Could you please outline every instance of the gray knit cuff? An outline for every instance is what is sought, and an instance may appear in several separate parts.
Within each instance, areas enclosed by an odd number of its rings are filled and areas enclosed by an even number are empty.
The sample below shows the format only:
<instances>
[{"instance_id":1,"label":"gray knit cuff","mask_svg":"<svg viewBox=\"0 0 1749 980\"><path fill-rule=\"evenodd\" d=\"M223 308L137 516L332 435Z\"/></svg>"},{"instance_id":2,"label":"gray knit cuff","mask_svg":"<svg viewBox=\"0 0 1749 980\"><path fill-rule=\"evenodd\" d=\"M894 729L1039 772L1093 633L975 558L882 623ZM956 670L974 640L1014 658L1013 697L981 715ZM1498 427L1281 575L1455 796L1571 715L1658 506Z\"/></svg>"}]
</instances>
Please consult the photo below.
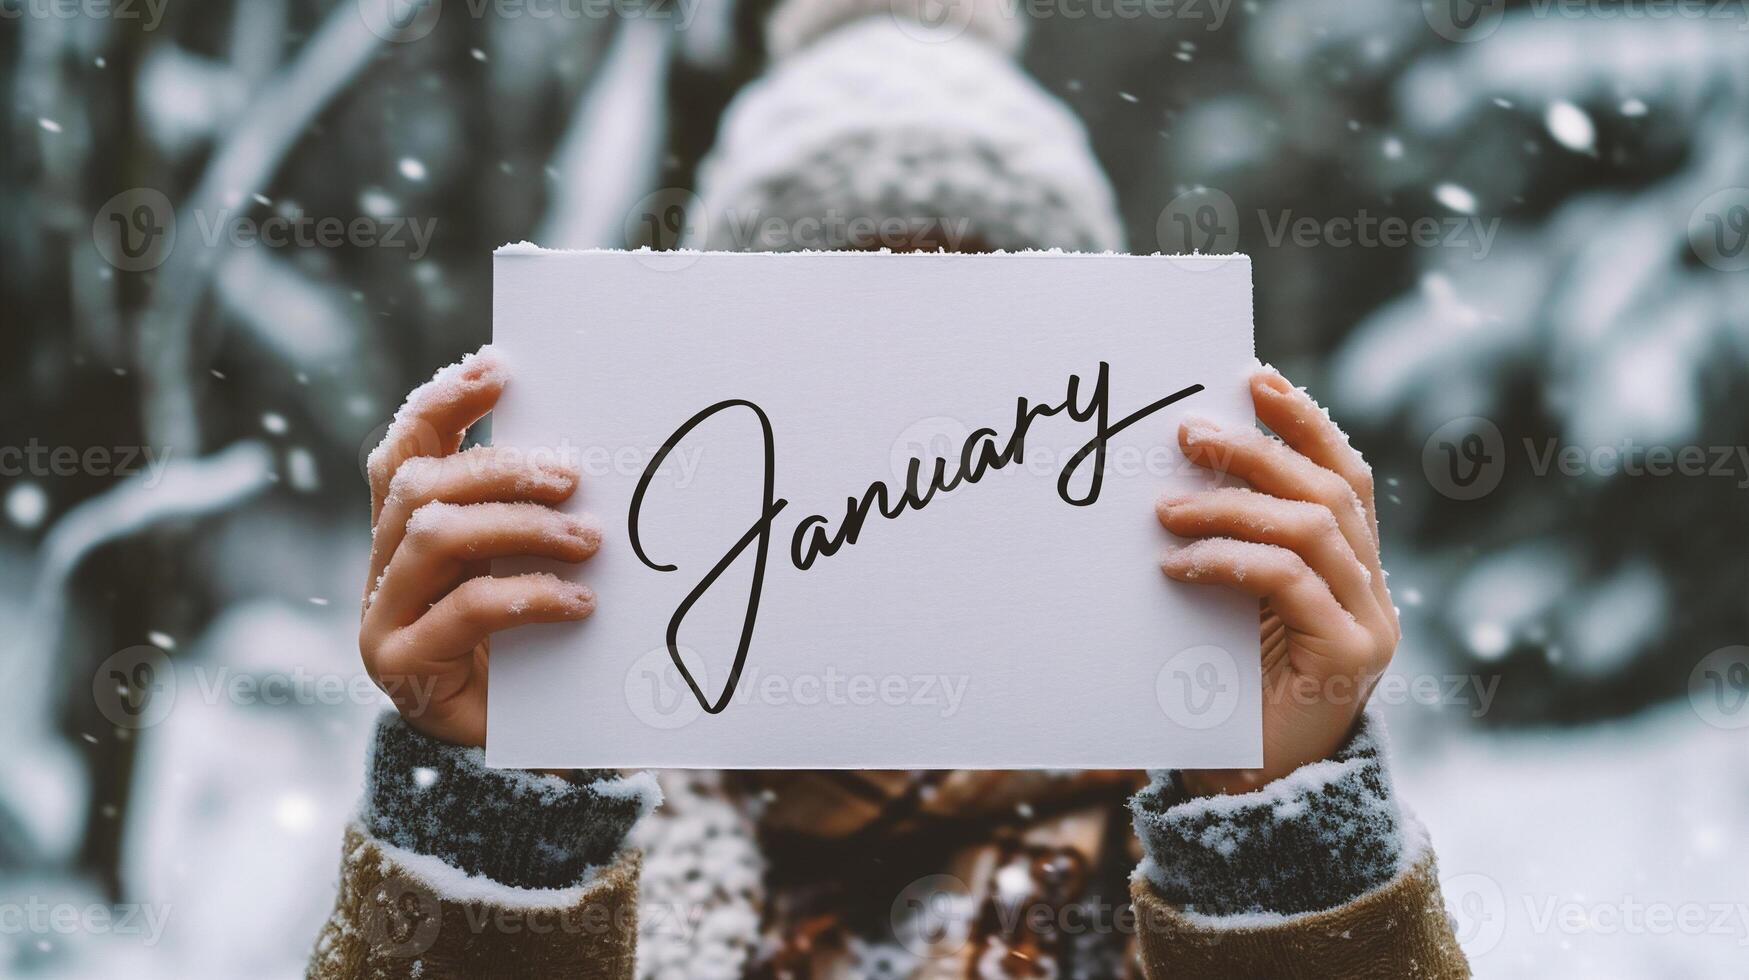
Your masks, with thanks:
<instances>
[{"instance_id":1,"label":"gray knit cuff","mask_svg":"<svg viewBox=\"0 0 1749 980\"><path fill-rule=\"evenodd\" d=\"M1212 916L1268 914L1291 915L1335 908L1393 880L1401 867L1406 822L1386 769L1382 722L1368 712L1348 743L1332 758L1306 766L1249 794L1190 798L1173 772L1154 773L1150 785L1131 799L1135 828L1146 855L1140 870L1164 900L1188 912Z\"/></svg>"},{"instance_id":2,"label":"gray knit cuff","mask_svg":"<svg viewBox=\"0 0 1749 980\"><path fill-rule=\"evenodd\" d=\"M417 853L433 856L471 875L480 875L505 885L529 888L563 888L579 884L595 868L612 863L632 825L660 802L660 791L650 773L624 777L611 770L583 770L566 779L519 770L487 768L482 749L456 746L414 732L395 712L385 712L377 726L361 816L366 831L378 840Z\"/></svg>"}]
</instances>

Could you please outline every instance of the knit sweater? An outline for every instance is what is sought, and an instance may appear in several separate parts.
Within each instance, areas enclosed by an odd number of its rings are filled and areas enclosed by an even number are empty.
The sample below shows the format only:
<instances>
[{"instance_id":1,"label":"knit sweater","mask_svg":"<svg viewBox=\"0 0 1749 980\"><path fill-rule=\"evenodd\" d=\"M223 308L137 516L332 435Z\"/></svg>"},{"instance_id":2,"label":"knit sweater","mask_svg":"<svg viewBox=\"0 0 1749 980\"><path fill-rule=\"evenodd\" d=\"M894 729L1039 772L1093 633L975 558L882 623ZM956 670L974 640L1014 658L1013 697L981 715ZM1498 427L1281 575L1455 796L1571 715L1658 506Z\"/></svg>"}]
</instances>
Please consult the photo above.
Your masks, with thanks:
<instances>
[{"instance_id":1,"label":"knit sweater","mask_svg":"<svg viewBox=\"0 0 1749 980\"><path fill-rule=\"evenodd\" d=\"M641 834L648 856L630 844L635 824L658 821L661 792L651 775L583 771L568 779L486 768L481 750L455 747L421 736L390 713L379 723L360 815L347 832L336 908L322 931L308 971L312 978L732 976L757 941L757 910L718 898L754 896L758 865L747 840L734 840L721 814L706 816L693 833ZM1340 753L1245 795L1189 798L1172 772L1156 772L1130 805L1143 857L1131 880L1132 918L1113 921L1109 929L1134 929L1144 974L1150 977L1466 977L1470 974L1445 915L1425 834L1397 800L1388 774L1381 724L1370 714ZM644 864L669 866L682 891L652 903L640 922L640 878ZM678 942L691 947L687 967L664 966L657 949ZM897 975L942 976L925 958ZM895 895L894 930L902 930L903 895Z\"/></svg>"}]
</instances>

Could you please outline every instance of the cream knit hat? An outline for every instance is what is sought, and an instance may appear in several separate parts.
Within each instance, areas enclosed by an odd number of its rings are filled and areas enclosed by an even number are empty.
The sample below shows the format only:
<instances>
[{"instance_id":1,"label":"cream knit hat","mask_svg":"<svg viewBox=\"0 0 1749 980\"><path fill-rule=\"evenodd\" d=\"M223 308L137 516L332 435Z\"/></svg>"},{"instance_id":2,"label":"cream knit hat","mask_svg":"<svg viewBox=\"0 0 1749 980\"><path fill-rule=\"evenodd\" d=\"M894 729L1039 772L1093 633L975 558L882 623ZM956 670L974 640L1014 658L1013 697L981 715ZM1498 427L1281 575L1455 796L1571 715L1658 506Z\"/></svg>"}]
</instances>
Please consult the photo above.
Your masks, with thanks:
<instances>
[{"instance_id":1,"label":"cream knit hat","mask_svg":"<svg viewBox=\"0 0 1749 980\"><path fill-rule=\"evenodd\" d=\"M857 248L1048 249L1083 251L1121 250L1125 245L1109 182L1090 150L1085 130L1067 108L1019 70L1012 58L1024 35L1024 22L1006 0L785 0L767 22L774 68L740 92L726 111L713 152L700 167L701 212L691 222L688 246L732 250L780 251Z\"/></svg>"}]
</instances>

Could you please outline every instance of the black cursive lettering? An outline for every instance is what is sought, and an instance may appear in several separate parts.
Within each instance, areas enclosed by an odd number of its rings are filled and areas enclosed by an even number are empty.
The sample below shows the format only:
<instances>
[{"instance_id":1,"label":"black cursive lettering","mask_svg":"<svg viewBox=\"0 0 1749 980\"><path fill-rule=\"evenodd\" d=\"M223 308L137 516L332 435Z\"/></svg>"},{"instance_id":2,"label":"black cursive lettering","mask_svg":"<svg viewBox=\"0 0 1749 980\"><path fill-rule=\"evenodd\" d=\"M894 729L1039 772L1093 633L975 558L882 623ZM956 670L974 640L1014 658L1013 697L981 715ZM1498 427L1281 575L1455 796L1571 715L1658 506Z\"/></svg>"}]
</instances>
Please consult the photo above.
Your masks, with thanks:
<instances>
[{"instance_id":1,"label":"black cursive lettering","mask_svg":"<svg viewBox=\"0 0 1749 980\"><path fill-rule=\"evenodd\" d=\"M1085 392L1081 376L1071 374L1064 399L1057 404L1033 404L1024 396L1017 399L1014 429L1003 442L992 428L974 430L961 446L957 461L935 458L925 481L922 459L911 458L903 485L896 493L886 482L874 481L859 495L847 497L844 515L834 531L827 515L809 514L798 522L790 538L789 558L793 567L806 572L819 560L856 543L873 515L893 521L908 511L921 511L939 494L979 483L987 474L1024 461L1026 436L1037 419L1064 414L1078 422L1095 422L1095 434L1069 458L1057 480L1057 496L1074 507L1095 504L1102 490L1108 442L1117 434L1167 407L1204 390L1201 384L1185 387L1111 423L1109 364L1102 362L1091 390ZM764 452L764 495L759 516L684 598L669 621L666 637L670 657L704 710L719 714L730 701L745 667L764 583L774 522L790 502L775 495L775 444L769 417L758 405L743 399L728 399L700 411L672 433L647 465L632 496L628 517L628 533L634 553L648 568L665 573L677 570L674 565L655 562L643 549L639 525L644 500L654 475L670 453L703 422L729 409L750 409L760 422ZM754 567L742 628L732 669L721 693L713 703L679 656L678 637L682 623L699 600L751 546L754 550ZM1070 488L1076 472L1090 457L1094 462L1084 491L1077 495Z\"/></svg>"}]
</instances>

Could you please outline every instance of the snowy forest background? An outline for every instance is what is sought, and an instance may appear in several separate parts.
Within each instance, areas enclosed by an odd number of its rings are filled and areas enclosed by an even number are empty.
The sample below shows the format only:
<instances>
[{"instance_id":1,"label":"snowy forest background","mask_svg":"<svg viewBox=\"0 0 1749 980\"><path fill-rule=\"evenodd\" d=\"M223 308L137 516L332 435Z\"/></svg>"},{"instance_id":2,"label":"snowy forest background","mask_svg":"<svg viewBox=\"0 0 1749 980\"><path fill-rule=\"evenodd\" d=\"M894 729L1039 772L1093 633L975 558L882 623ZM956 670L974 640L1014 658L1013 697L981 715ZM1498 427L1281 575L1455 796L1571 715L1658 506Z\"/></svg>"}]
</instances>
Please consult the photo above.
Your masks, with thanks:
<instances>
[{"instance_id":1,"label":"snowy forest background","mask_svg":"<svg viewBox=\"0 0 1749 980\"><path fill-rule=\"evenodd\" d=\"M333 893L341 826L355 800L374 699L359 695L354 604L366 564L368 503L360 463L406 389L490 337L490 249L525 237L552 246L638 246L636 205L661 188L689 189L725 101L761 68L761 0L702 0L683 28L660 8L623 4L624 15L533 17L519 4L480 16L455 0L408 38L381 37L370 0L173 0L159 5L0 0L0 89L10 110L0 151L0 446L43 451L0 459L0 734L0 974L11 976L295 976ZM1702 930L1623 925L1623 907L1749 906L1749 542L1749 251L1749 35L1742 5L1378 0L1212 0L1137 19L1037 15L1023 63L1083 118L1117 189L1133 252L1175 248L1173 213L1231 215L1220 246L1255 258L1259 352L1329 405L1378 469L1387 560L1407 631L1393 674L1435 683L1390 705L1405 794L1432 828L1451 906L1480 977L1740 976L1749 959L1749 915ZM204 241L204 221L301 213L431 229L430 241L276 247ZM1435 220L1442 241L1419 246L1342 245L1333 229L1369 219ZM33 929L19 909L136 909L138 920ZM167 253L136 255L118 240L175 213L178 237ZM1654 457L1687 453L1702 469L1659 476ZM1277 234L1283 220L1316 219L1309 235Z\"/></svg>"}]
</instances>

